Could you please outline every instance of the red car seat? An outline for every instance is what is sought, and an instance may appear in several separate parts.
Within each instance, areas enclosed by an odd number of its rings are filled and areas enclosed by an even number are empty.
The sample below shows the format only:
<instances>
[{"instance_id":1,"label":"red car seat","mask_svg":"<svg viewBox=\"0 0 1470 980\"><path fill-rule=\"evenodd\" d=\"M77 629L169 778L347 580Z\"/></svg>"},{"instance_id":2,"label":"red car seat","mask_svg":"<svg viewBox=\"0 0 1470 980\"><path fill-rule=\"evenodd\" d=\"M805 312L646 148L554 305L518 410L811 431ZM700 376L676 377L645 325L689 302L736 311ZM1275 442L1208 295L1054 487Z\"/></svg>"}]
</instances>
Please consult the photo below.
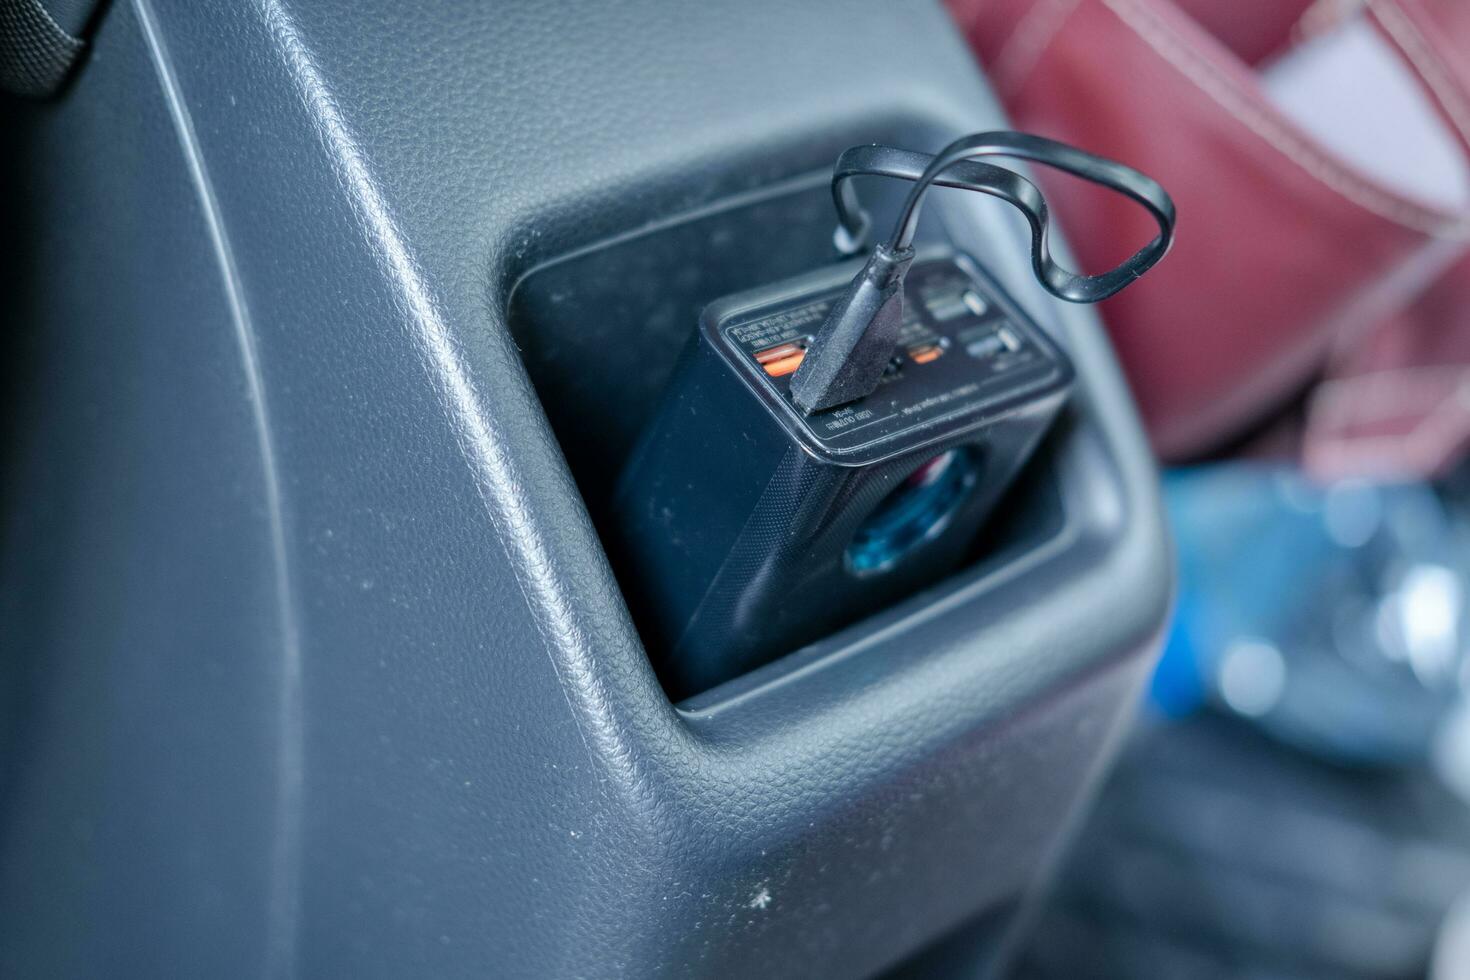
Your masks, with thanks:
<instances>
[{"instance_id":1,"label":"red car seat","mask_svg":"<svg viewBox=\"0 0 1470 980\"><path fill-rule=\"evenodd\" d=\"M1440 206L1385 183L1311 136L1275 104L1264 88L1260 68L1355 5L1302 0L949 0L952 12L1020 128L1072 142L1142 169L1163 182L1177 200L1180 220L1176 249L1154 274L1106 303L1103 312L1157 448L1166 459L1186 459L1216 450L1272 416L1328 370L1349 378L1435 357L1461 367L1470 362L1470 322L1455 297L1470 297L1470 286L1440 286L1417 313L1407 312L1453 266L1456 280L1470 276L1470 264L1454 266L1468 247L1470 208ZM1460 147L1470 158L1470 5L1456 0L1373 0L1362 13L1413 74ZM1076 183L1043 174L1079 261L1088 270L1110 264L1152 234L1146 216ZM1383 424L1343 410L1342 387L1313 404L1312 438L1330 440L1332 448L1307 455L1327 467L1374 465L1375 451L1357 452L1343 441L1383 432ZM1425 396L1395 415L1390 431L1410 431L1430 401L1445 428L1443 398ZM1464 439L1441 432L1436 446L1385 464L1418 469ZM1383 338L1429 333L1432 341Z\"/></svg>"}]
</instances>

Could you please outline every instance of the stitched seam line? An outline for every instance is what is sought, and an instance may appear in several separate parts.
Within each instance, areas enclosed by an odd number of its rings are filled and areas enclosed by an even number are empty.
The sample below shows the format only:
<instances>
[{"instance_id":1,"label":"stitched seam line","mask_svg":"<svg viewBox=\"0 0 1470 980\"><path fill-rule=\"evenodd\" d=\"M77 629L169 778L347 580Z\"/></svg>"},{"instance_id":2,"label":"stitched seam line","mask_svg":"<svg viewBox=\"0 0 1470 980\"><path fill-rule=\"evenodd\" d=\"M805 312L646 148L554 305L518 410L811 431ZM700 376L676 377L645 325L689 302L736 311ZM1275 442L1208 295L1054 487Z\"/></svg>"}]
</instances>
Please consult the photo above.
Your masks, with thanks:
<instances>
[{"instance_id":1,"label":"stitched seam line","mask_svg":"<svg viewBox=\"0 0 1470 980\"><path fill-rule=\"evenodd\" d=\"M1317 426L1309 426L1307 453L1310 465L1332 469L1351 468L1355 460L1380 465L1384 459L1393 460L1406 469L1433 472L1441 468L1458 447L1470 437L1470 427L1466 409L1451 397L1442 402L1404 433L1390 436L1362 436L1344 432L1320 433Z\"/></svg>"},{"instance_id":2,"label":"stitched seam line","mask_svg":"<svg viewBox=\"0 0 1470 980\"><path fill-rule=\"evenodd\" d=\"M1340 24L1366 6L1371 0L1316 0L1302 13L1292 28L1292 36L1297 39L1309 38Z\"/></svg>"},{"instance_id":3,"label":"stitched seam line","mask_svg":"<svg viewBox=\"0 0 1470 980\"><path fill-rule=\"evenodd\" d=\"M1470 220L1418 208L1386 195L1343 170L1336 162L1302 140L1282 124L1247 101L1228 78L1223 77L1216 68L1193 55L1156 17L1129 0L1101 0L1120 20L1206 94L1249 129L1303 169L1311 177L1372 213L1415 231L1438 237L1466 238L1470 233Z\"/></svg>"},{"instance_id":4,"label":"stitched seam line","mask_svg":"<svg viewBox=\"0 0 1470 980\"><path fill-rule=\"evenodd\" d=\"M1081 0L1050 0L1032 7L1023 18L995 59L994 73L1001 82L1004 96L1010 97L1019 91L1030 77L1041 58L1079 4Z\"/></svg>"},{"instance_id":5,"label":"stitched seam line","mask_svg":"<svg viewBox=\"0 0 1470 980\"><path fill-rule=\"evenodd\" d=\"M1404 54L1418 70L1420 75L1455 126L1463 144L1470 145L1470 111L1457 84L1411 19L1394 3L1373 2L1370 9Z\"/></svg>"},{"instance_id":6,"label":"stitched seam line","mask_svg":"<svg viewBox=\"0 0 1470 980\"><path fill-rule=\"evenodd\" d=\"M1420 366L1381 369L1352 377L1333 379L1323 382L1315 394L1314 404L1323 411L1332 415L1349 415L1360 419L1397 417L1419 409L1403 407L1426 394L1426 386L1438 384L1454 389L1470 380L1470 365L1426 365ZM1435 399L1444 397L1442 392L1437 393L1430 391L1428 396Z\"/></svg>"}]
</instances>

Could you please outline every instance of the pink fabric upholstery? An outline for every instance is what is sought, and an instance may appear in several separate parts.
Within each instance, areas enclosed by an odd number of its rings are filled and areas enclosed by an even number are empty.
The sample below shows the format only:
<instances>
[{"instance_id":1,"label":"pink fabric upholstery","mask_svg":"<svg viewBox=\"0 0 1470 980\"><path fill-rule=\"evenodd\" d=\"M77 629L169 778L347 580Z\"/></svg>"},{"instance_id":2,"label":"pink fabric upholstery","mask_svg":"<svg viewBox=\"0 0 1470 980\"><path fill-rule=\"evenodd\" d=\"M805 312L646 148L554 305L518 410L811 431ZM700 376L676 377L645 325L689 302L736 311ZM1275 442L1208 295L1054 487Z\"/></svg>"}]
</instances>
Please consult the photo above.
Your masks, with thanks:
<instances>
[{"instance_id":1,"label":"pink fabric upholstery","mask_svg":"<svg viewBox=\"0 0 1470 980\"><path fill-rule=\"evenodd\" d=\"M1210 451L1281 408L1330 364L1352 372L1357 362L1343 352L1415 302L1467 248L1468 216L1431 209L1374 182L1304 135L1265 98L1251 63L1289 43L1293 25L1307 5L1297 0L953 0L952 9L1020 128L1059 138L1136 166L1163 181L1180 207L1176 250L1147 277L1104 305L1103 312L1158 451L1179 460ZM1470 5L1453 0L1385 0L1370 7L1386 37L1403 46L1406 22L1440 36L1409 56L1470 146L1470 112L1461 113L1456 96L1470 90L1470 58L1443 65L1453 39L1470 37ZM1082 265L1090 271L1110 264L1149 236L1146 216L1069 180L1041 175ZM1324 431L1345 432L1336 422Z\"/></svg>"}]
</instances>

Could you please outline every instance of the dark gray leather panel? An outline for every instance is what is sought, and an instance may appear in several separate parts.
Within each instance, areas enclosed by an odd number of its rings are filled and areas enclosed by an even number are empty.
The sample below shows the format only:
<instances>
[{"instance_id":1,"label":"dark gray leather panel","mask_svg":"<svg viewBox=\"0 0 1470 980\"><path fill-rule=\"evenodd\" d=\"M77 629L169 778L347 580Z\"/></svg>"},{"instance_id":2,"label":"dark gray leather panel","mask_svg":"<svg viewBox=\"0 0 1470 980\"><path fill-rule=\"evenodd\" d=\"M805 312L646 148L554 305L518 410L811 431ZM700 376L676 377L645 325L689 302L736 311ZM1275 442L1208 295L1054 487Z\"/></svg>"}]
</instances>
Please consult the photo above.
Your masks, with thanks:
<instances>
[{"instance_id":1,"label":"dark gray leather panel","mask_svg":"<svg viewBox=\"0 0 1470 980\"><path fill-rule=\"evenodd\" d=\"M30 313L41 365L19 375L32 392L63 367L109 400L97 411L72 387L48 395L44 423L75 451L39 451L7 496L7 521L32 522L16 503L53 484L83 497L55 532L78 535L49 570L5 545L20 602L4 624L39 666L14 769L40 783L7 796L3 882L6 957L23 974L55 965L72 974L210 972L372 976L866 973L897 960L970 917L1018 902L1108 756L1165 615L1170 579L1151 467L1106 344L1088 312L1055 310L1010 258L1017 227L968 203L935 210L983 235L1014 291L1066 340L1084 376L1079 410L1054 446L1069 494L1068 529L1043 551L955 582L937 604L916 603L679 711L660 692L503 320L508 284L538 260L740 190L825 166L843 145L868 139L932 142L1001 118L942 10L925 2L777 3L237 4L136 0L109 12L96 59L63 104L29 119L35 162L84 185L92 210L71 210L59 188L38 188L38 209L64 216L57 236L89 246L37 253L35 272L76 286ZM56 828L77 827L130 847L81 850ZM138 338L132 362L96 344L129 330ZM98 510L116 484L139 486L130 505ZM22 904L38 876L58 883L43 906ZM279 492L279 556L266 498L272 472ZM86 921L100 922L91 941L58 949ZM215 375L194 365L211 351L230 368ZM45 632L42 611L67 622L63 636ZM211 208L222 232L222 254L208 236Z\"/></svg>"},{"instance_id":2,"label":"dark gray leather panel","mask_svg":"<svg viewBox=\"0 0 1470 980\"><path fill-rule=\"evenodd\" d=\"M121 15L101 43L97 75L62 106L6 103L4 269L0 429L4 437L0 596L0 976L29 977L259 974L266 962L276 798L281 634L264 479L248 382L217 263L171 118L135 26Z\"/></svg>"}]
</instances>

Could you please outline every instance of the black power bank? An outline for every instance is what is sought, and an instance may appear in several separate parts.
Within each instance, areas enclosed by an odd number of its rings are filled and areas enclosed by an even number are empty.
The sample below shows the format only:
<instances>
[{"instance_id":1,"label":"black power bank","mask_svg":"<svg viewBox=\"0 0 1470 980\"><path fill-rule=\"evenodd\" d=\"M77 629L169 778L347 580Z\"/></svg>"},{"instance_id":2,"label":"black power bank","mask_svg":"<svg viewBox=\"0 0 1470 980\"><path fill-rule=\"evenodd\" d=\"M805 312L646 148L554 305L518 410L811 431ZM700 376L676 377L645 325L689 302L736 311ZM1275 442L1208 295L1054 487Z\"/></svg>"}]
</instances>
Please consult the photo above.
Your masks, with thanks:
<instances>
[{"instance_id":1,"label":"black power bank","mask_svg":"<svg viewBox=\"0 0 1470 980\"><path fill-rule=\"evenodd\" d=\"M972 259L949 251L923 252L906 277L904 319L895 355L876 391L852 403L806 416L791 403L790 382L808 343L863 262L855 261L720 300L707 307L654 417L621 475L615 496L613 556L640 631L673 697L692 695L829 634L951 573L963 562L982 523L1059 411L1071 386L1072 368L1064 354Z\"/></svg>"}]
</instances>

